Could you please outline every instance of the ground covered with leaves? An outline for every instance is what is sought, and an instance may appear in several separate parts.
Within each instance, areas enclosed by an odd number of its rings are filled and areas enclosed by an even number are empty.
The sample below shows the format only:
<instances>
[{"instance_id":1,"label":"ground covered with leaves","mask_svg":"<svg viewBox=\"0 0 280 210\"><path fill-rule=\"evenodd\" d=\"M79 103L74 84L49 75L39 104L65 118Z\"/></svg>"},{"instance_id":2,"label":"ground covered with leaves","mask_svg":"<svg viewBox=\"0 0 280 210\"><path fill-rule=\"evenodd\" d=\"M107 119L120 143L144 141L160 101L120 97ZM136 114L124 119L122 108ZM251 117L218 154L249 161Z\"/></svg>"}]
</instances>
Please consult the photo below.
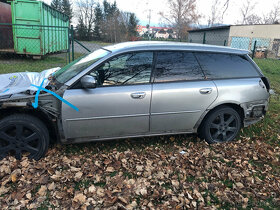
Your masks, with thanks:
<instances>
[{"instance_id":1,"label":"ground covered with leaves","mask_svg":"<svg viewBox=\"0 0 280 210\"><path fill-rule=\"evenodd\" d=\"M209 145L193 136L168 137L139 139L114 142L96 143L80 145L56 146L49 150L47 156L38 162L29 160L25 157L21 162L11 157L1 161L0 175L1 179L0 202L2 209L9 208L62 208L84 208L88 207L107 208L118 207L130 209L144 207L164 209L169 208L186 208L219 207L224 208L231 207L242 208L261 207L280 208L280 181L279 164L280 150L278 146L272 146L264 140L244 138L234 143L214 145Z\"/></svg>"},{"instance_id":2,"label":"ground covered with leaves","mask_svg":"<svg viewBox=\"0 0 280 210\"><path fill-rule=\"evenodd\" d=\"M45 158L38 161L29 160L25 157L20 161L10 157L0 161L0 209L46 209L50 208L57 209L82 209L127 209L154 208L161 209L174 208L178 209L191 208L206 209L219 208L226 209L230 208L245 209L259 208L264 209L280 209L280 117L279 113L280 105L280 65L274 65L276 61L266 60L257 60L258 64L270 79L276 94L271 97L270 109L264 120L257 124L242 130L237 141L224 144L209 145L194 135L185 135L132 139L74 145L53 145L49 150Z\"/></svg>"}]
</instances>

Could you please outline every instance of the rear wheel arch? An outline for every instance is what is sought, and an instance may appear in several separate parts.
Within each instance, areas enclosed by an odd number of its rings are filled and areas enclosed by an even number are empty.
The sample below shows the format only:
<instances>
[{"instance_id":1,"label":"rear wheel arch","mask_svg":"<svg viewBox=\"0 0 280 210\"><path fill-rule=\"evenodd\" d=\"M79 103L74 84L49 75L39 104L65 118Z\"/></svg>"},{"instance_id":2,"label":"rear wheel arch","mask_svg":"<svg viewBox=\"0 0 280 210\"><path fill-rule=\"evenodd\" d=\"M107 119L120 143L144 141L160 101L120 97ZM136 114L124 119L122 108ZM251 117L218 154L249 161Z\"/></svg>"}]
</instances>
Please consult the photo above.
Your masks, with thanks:
<instances>
[{"instance_id":1,"label":"rear wheel arch","mask_svg":"<svg viewBox=\"0 0 280 210\"><path fill-rule=\"evenodd\" d=\"M232 108L239 113L241 120L242 124L242 128L244 126L243 123L245 117L244 110L239 104L229 103L226 103L218 105L217 106L208 111L206 115L204 116L199 125L197 129L197 132L200 133L201 128L203 125L203 124L210 114L217 110L218 109L222 108L223 107L228 107Z\"/></svg>"},{"instance_id":2,"label":"rear wheel arch","mask_svg":"<svg viewBox=\"0 0 280 210\"><path fill-rule=\"evenodd\" d=\"M244 115L244 111L239 105L235 104L222 104L210 110L204 117L201 123L198 128L198 136L201 138L206 140L210 144L214 143L231 141L235 139L238 133L243 126ZM224 121L226 118L223 117L227 117L231 121Z\"/></svg>"}]
</instances>

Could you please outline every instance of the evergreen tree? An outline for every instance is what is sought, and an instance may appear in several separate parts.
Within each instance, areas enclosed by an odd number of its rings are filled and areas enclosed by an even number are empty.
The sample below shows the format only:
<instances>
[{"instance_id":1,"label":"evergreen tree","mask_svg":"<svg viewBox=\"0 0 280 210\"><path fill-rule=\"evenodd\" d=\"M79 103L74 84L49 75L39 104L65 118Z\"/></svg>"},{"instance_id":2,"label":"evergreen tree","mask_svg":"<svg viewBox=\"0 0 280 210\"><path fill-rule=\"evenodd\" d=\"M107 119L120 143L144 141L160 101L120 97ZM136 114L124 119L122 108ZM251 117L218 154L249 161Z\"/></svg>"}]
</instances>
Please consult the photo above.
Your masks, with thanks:
<instances>
[{"instance_id":1,"label":"evergreen tree","mask_svg":"<svg viewBox=\"0 0 280 210\"><path fill-rule=\"evenodd\" d=\"M72 7L72 6L69 0L61 0L61 9L63 13L69 16L69 17L70 23L73 16Z\"/></svg>"},{"instance_id":2,"label":"evergreen tree","mask_svg":"<svg viewBox=\"0 0 280 210\"><path fill-rule=\"evenodd\" d=\"M62 5L61 0L52 0L51 4L51 8L52 7L57 10L62 12Z\"/></svg>"},{"instance_id":3,"label":"evergreen tree","mask_svg":"<svg viewBox=\"0 0 280 210\"><path fill-rule=\"evenodd\" d=\"M130 37L133 36L137 36L137 26L139 22L139 21L134 13L130 13L130 15L128 25L128 33Z\"/></svg>"},{"instance_id":4,"label":"evergreen tree","mask_svg":"<svg viewBox=\"0 0 280 210\"><path fill-rule=\"evenodd\" d=\"M84 24L84 20L83 22L82 18L79 18L78 24L76 28L76 32L79 39L80 40L88 40L88 37L87 28Z\"/></svg>"},{"instance_id":5,"label":"evergreen tree","mask_svg":"<svg viewBox=\"0 0 280 210\"><path fill-rule=\"evenodd\" d=\"M99 40L101 40L101 25L103 21L103 12L101 7L98 3L94 11L95 15L95 21L94 19L95 24L93 34L94 39Z\"/></svg>"},{"instance_id":6,"label":"evergreen tree","mask_svg":"<svg viewBox=\"0 0 280 210\"><path fill-rule=\"evenodd\" d=\"M106 20L110 15L110 7L111 7L109 2L108 2L105 0L103 2L104 17Z\"/></svg>"}]
</instances>

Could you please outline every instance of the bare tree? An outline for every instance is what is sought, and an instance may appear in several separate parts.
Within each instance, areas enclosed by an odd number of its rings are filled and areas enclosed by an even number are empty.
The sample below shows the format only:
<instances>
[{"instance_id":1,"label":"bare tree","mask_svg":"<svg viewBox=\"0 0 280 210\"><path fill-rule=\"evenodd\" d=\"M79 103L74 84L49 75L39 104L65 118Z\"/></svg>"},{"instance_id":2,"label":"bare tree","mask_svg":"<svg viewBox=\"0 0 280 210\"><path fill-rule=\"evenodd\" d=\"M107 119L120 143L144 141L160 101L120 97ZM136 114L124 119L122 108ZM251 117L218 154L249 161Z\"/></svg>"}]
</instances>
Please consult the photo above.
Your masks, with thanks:
<instances>
[{"instance_id":1,"label":"bare tree","mask_svg":"<svg viewBox=\"0 0 280 210\"><path fill-rule=\"evenodd\" d=\"M242 19L241 23L244 24L274 24L279 23L280 17L280 3L277 3L279 4L273 6L273 9L262 17L256 14L254 14L254 11L256 4L251 3L251 1L249 0L247 0L242 6L240 9L242 15Z\"/></svg>"},{"instance_id":2,"label":"bare tree","mask_svg":"<svg viewBox=\"0 0 280 210\"><path fill-rule=\"evenodd\" d=\"M159 13L162 17L170 26L174 27L177 33L177 37L180 39L184 38L184 35L185 37L187 32L186 32L185 28L191 24L196 23L200 17L196 10L196 0L168 0L169 10L168 14L161 12Z\"/></svg>"},{"instance_id":3,"label":"bare tree","mask_svg":"<svg viewBox=\"0 0 280 210\"><path fill-rule=\"evenodd\" d=\"M241 16L242 14L242 19L241 23L244 24L252 24L252 20L254 21L256 19L260 19L256 17L258 16L256 15L254 15L253 12L255 8L256 4L257 3L252 3L252 1L250 0L246 0L243 4L241 8L240 7Z\"/></svg>"},{"instance_id":4,"label":"bare tree","mask_svg":"<svg viewBox=\"0 0 280 210\"><path fill-rule=\"evenodd\" d=\"M221 18L222 23L223 22L224 16L229 7L229 4L230 0L226 0L223 6Z\"/></svg>"},{"instance_id":5,"label":"bare tree","mask_svg":"<svg viewBox=\"0 0 280 210\"><path fill-rule=\"evenodd\" d=\"M96 4L95 0L79 0L75 3L77 4L77 9L76 16L78 17L79 23L80 24L81 24L85 27L87 35L90 36L90 35L93 31L95 16L94 11Z\"/></svg>"},{"instance_id":6,"label":"bare tree","mask_svg":"<svg viewBox=\"0 0 280 210\"><path fill-rule=\"evenodd\" d=\"M215 24L222 23L223 23L224 16L229 7L229 4L230 0L214 0L212 5L211 8L211 14L208 18L208 26L211 26Z\"/></svg>"},{"instance_id":7,"label":"bare tree","mask_svg":"<svg viewBox=\"0 0 280 210\"><path fill-rule=\"evenodd\" d=\"M280 3L276 4L278 5L274 5L272 10L267 14L263 16L263 23L268 24L274 24L279 22L280 18Z\"/></svg>"},{"instance_id":8,"label":"bare tree","mask_svg":"<svg viewBox=\"0 0 280 210\"><path fill-rule=\"evenodd\" d=\"M259 16L254 14L249 15L246 19L245 25L246 24L251 24L249 25L256 24L262 24L263 23L263 19Z\"/></svg>"},{"instance_id":9,"label":"bare tree","mask_svg":"<svg viewBox=\"0 0 280 210\"><path fill-rule=\"evenodd\" d=\"M218 22L219 22L218 19L219 18L218 15L218 10L219 0L214 0L214 1L211 7L211 14L208 18L208 26L211 26Z\"/></svg>"}]
</instances>

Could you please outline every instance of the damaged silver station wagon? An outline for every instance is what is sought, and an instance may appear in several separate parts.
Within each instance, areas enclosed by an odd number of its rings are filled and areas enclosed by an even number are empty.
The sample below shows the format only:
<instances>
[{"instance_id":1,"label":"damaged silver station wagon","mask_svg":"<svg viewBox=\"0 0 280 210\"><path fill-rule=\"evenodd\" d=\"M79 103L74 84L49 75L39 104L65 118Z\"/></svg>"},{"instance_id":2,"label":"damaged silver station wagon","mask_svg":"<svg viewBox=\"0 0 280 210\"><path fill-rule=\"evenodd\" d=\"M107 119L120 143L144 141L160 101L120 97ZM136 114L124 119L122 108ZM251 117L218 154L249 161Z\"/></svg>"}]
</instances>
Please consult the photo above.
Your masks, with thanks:
<instances>
[{"instance_id":1,"label":"damaged silver station wagon","mask_svg":"<svg viewBox=\"0 0 280 210\"><path fill-rule=\"evenodd\" d=\"M268 108L269 92L269 83L255 63L251 59L246 51L224 47L166 42L128 42L105 47L77 60L62 68L47 70L40 73L19 73L0 75L1 86L0 101L1 110L0 133L0 156L14 155L20 159L23 154L34 159L40 159L47 151L50 139L64 143L76 143L101 140L147 136L186 133L197 133L209 143L224 142L232 141L238 134L241 128L257 122L264 116Z\"/></svg>"}]
</instances>

